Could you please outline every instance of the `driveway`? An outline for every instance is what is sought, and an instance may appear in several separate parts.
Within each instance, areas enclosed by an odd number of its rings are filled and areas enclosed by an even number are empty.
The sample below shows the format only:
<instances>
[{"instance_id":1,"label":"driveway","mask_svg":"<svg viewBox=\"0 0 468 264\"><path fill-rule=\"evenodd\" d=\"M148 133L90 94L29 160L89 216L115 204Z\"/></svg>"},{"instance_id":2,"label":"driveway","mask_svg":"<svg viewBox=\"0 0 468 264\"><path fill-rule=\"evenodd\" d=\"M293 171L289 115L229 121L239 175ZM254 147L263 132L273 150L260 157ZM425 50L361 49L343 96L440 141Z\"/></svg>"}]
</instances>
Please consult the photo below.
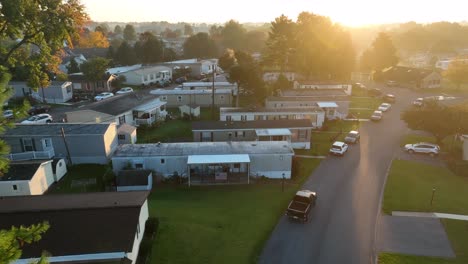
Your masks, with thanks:
<instances>
[{"instance_id":1,"label":"driveway","mask_svg":"<svg viewBox=\"0 0 468 264\"><path fill-rule=\"evenodd\" d=\"M373 263L376 250L374 241L379 210L380 196L383 190L385 176L392 160L399 150L399 141L408 129L400 119L400 111L409 105L413 99L417 97L413 92L403 89L396 89L392 92L398 97L397 102L389 112L384 114L384 118L380 123L363 122L361 129L361 144L352 147L344 157L330 157L322 161L320 165L304 184L303 188L317 191L319 199L316 206L311 213L309 223L302 224L291 221L285 217L281 218L264 247L258 262L269 264L276 263L312 263L316 264L343 263L352 264Z\"/></svg>"},{"instance_id":2,"label":"driveway","mask_svg":"<svg viewBox=\"0 0 468 264\"><path fill-rule=\"evenodd\" d=\"M383 216L380 222L378 247L379 251L424 256L437 257L454 258L455 256L448 237L442 224L438 218L411 217L405 216Z\"/></svg>"}]
</instances>

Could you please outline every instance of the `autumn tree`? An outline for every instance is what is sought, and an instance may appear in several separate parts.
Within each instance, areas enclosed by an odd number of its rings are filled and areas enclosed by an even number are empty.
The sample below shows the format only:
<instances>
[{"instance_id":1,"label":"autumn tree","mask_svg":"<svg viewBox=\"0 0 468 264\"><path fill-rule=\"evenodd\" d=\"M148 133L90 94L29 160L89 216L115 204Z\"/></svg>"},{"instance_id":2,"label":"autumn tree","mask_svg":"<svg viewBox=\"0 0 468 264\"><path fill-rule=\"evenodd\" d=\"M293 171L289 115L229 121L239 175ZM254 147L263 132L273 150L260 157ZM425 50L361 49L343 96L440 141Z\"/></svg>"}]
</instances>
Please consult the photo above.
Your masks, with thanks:
<instances>
[{"instance_id":1,"label":"autumn tree","mask_svg":"<svg viewBox=\"0 0 468 264\"><path fill-rule=\"evenodd\" d=\"M58 66L60 62L59 54L66 40L70 45L72 37L77 35L77 28L82 28L88 18L83 7L78 0L66 0L62 1L48 0L43 1L24 0L20 1L2 1L0 12L0 39L2 43L0 51L0 106L9 98L10 93L7 84L11 76L9 72L21 66L28 71L28 83L34 90L49 84L49 72L58 72ZM4 141L0 141L0 172L5 171L9 165L5 155L10 152ZM0 134L12 123L0 116ZM35 52L31 52L34 47Z\"/></svg>"},{"instance_id":2,"label":"autumn tree","mask_svg":"<svg viewBox=\"0 0 468 264\"><path fill-rule=\"evenodd\" d=\"M32 225L27 227L23 226L17 227L13 226L7 230L0 230L0 263L12 263L21 258L22 253L22 249L25 245L37 242L41 239L43 234L48 230L50 226L46 221L41 223ZM43 252L41 259L35 263L37 264L42 263L47 263L46 260L47 254Z\"/></svg>"},{"instance_id":3,"label":"autumn tree","mask_svg":"<svg viewBox=\"0 0 468 264\"><path fill-rule=\"evenodd\" d=\"M462 59L458 59L451 62L445 74L448 80L457 86L457 89L460 89L461 85L464 84L468 83L468 62Z\"/></svg>"},{"instance_id":4,"label":"autumn tree","mask_svg":"<svg viewBox=\"0 0 468 264\"><path fill-rule=\"evenodd\" d=\"M385 68L397 65L399 60L397 54L397 52L390 37L387 33L381 32L374 41L369 49L364 53L366 57L360 58L366 61L361 61L361 65L362 65L373 70L380 71Z\"/></svg>"},{"instance_id":5,"label":"autumn tree","mask_svg":"<svg viewBox=\"0 0 468 264\"><path fill-rule=\"evenodd\" d=\"M129 41L133 41L137 39L137 37L135 29L132 24L127 24L124 29L123 32L123 34L124 40Z\"/></svg>"},{"instance_id":6,"label":"autumn tree","mask_svg":"<svg viewBox=\"0 0 468 264\"><path fill-rule=\"evenodd\" d=\"M218 52L215 42L210 37L207 33L201 32L188 38L183 45L184 49L184 57L189 58L209 58L216 57Z\"/></svg>"},{"instance_id":7,"label":"autumn tree","mask_svg":"<svg viewBox=\"0 0 468 264\"><path fill-rule=\"evenodd\" d=\"M86 80L96 82L101 81L104 79L106 71L109 65L109 60L104 58L97 57L89 60L81 64L81 70ZM95 90L94 93L96 93Z\"/></svg>"},{"instance_id":8,"label":"autumn tree","mask_svg":"<svg viewBox=\"0 0 468 264\"><path fill-rule=\"evenodd\" d=\"M95 48L93 47L100 48L105 48L109 47L109 43L107 39L104 34L100 31L96 31L94 32L85 32L81 34L78 42L78 46L82 48Z\"/></svg>"}]
</instances>

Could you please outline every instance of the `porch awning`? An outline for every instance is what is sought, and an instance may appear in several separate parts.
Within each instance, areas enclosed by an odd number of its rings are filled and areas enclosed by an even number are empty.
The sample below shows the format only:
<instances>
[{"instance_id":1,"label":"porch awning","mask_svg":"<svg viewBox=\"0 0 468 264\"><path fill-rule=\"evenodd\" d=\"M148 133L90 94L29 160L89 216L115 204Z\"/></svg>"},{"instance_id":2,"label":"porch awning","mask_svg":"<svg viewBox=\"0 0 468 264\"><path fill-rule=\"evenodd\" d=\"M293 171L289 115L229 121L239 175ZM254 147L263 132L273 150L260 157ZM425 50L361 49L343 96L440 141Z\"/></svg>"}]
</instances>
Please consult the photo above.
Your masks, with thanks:
<instances>
[{"instance_id":1,"label":"porch awning","mask_svg":"<svg viewBox=\"0 0 468 264\"><path fill-rule=\"evenodd\" d=\"M334 102L317 102L317 105L321 108L338 108L338 105Z\"/></svg>"},{"instance_id":2,"label":"porch awning","mask_svg":"<svg viewBox=\"0 0 468 264\"><path fill-rule=\"evenodd\" d=\"M159 108L162 106L163 106L168 102L163 102L159 100L155 100L138 106L134 108L134 111L143 112L149 112Z\"/></svg>"},{"instance_id":3,"label":"porch awning","mask_svg":"<svg viewBox=\"0 0 468 264\"><path fill-rule=\"evenodd\" d=\"M291 131L288 129L258 129L256 130L255 131L258 137L259 136L288 136L292 135Z\"/></svg>"},{"instance_id":4,"label":"porch awning","mask_svg":"<svg viewBox=\"0 0 468 264\"><path fill-rule=\"evenodd\" d=\"M191 165L192 164L215 164L236 163L250 163L250 159L248 154L229 154L225 155L192 155L188 156L188 160L187 164Z\"/></svg>"}]
</instances>

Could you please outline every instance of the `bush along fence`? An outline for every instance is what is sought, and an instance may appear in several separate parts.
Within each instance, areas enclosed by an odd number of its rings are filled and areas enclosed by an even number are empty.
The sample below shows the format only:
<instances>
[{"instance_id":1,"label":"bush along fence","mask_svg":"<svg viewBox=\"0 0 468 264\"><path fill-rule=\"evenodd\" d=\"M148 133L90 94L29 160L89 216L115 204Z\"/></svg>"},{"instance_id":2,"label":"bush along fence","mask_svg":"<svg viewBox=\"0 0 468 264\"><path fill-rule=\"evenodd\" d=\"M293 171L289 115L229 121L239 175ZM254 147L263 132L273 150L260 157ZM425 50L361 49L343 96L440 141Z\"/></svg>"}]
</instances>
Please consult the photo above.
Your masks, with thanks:
<instances>
[{"instance_id":1,"label":"bush along fence","mask_svg":"<svg viewBox=\"0 0 468 264\"><path fill-rule=\"evenodd\" d=\"M159 219L154 217L150 217L147 221L145 225L145 230L142 241L140 245L140 247L138 257L136 263L139 264L149 264L149 262L151 258L152 250L155 238L156 238L157 232L159 225Z\"/></svg>"}]
</instances>

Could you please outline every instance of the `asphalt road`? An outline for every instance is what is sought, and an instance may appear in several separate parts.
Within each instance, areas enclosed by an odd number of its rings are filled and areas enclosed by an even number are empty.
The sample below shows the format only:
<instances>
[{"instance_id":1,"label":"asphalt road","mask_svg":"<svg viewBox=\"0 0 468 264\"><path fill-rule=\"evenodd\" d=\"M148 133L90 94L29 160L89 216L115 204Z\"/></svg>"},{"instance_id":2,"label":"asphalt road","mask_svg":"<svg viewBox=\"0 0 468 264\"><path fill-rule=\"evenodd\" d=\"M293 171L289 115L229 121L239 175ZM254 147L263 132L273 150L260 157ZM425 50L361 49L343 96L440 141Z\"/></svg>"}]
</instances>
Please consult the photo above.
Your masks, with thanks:
<instances>
[{"instance_id":1,"label":"asphalt road","mask_svg":"<svg viewBox=\"0 0 468 264\"><path fill-rule=\"evenodd\" d=\"M361 143L351 147L344 157L330 157L324 160L304 184L303 188L316 191L318 196L317 205L312 211L308 223L304 224L290 220L283 216L272 233L264 248L259 260L261 264L290 263L338 264L342 263L353 264L374 263L376 227L379 217L379 210L380 196L383 190L385 178L393 157L399 150L399 143L402 136L407 130L406 126L400 119L400 112L412 102L417 96L412 92L405 89L392 89L398 100L380 123L364 122L361 128Z\"/></svg>"}]
</instances>

